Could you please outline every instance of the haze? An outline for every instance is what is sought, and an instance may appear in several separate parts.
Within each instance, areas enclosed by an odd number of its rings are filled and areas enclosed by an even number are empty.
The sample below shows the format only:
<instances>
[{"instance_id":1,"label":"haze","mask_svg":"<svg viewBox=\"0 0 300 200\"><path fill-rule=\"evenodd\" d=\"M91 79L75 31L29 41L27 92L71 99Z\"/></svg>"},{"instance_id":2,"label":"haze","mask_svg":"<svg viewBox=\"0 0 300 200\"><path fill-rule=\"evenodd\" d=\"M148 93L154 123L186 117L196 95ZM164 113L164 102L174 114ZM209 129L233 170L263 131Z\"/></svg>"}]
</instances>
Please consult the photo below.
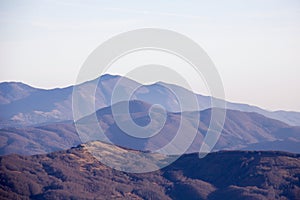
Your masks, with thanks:
<instances>
[{"instance_id":1,"label":"haze","mask_svg":"<svg viewBox=\"0 0 300 200\"><path fill-rule=\"evenodd\" d=\"M90 53L100 44L114 35L137 28L153 27L173 30L188 36L202 46L214 62L222 78L225 89L227 100L255 105L272 110L289 110L300 111L300 81L299 77L300 67L300 1L283 0L223 1L158 1L152 2L140 1L19 1L0 1L0 81L20 81L36 87L46 88L63 87L74 84L76 77L81 66ZM207 94L206 90L196 82L193 88L197 92ZM116 70L111 73L122 75L121 71Z\"/></svg>"}]
</instances>

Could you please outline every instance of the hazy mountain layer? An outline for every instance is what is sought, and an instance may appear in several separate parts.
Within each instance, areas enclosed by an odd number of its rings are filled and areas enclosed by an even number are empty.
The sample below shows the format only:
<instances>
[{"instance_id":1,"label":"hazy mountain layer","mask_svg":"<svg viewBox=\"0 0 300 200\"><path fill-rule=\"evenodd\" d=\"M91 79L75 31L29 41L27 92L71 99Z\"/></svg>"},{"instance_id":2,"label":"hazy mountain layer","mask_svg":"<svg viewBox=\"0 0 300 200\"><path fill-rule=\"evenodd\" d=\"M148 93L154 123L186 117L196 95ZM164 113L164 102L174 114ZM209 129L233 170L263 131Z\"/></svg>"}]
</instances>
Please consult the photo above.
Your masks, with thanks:
<instances>
[{"instance_id":1,"label":"hazy mountain layer","mask_svg":"<svg viewBox=\"0 0 300 200\"><path fill-rule=\"evenodd\" d=\"M11 127L32 125L62 121L67 120L71 120L73 116L72 109L72 96L73 86L59 89L44 90L42 89L36 89L21 83L0 83L0 127ZM120 86L126 94L129 94L131 88L138 87L138 90L132 95L132 99L136 99L144 101L150 104L161 104L168 112L191 111L196 109L186 106L185 110L181 110L176 95L180 97L190 96L192 93L187 89L174 85L159 82L151 85L142 85L132 80L118 76L104 75L99 80L97 90L92 91L92 86L97 84L97 80L89 81L78 86L78 93L80 98L87 99L93 99L94 93L96 94L95 98L96 110L109 106L111 106L111 96L116 84L121 80ZM256 112L271 118L279 120L291 125L300 126L300 113L296 112L290 112L282 111L270 112L257 107L244 104L233 103L227 102L227 108L230 109L251 112ZM199 106L199 110L203 110L211 107L210 97L196 94ZM88 111L86 115L93 113Z\"/></svg>"},{"instance_id":2,"label":"hazy mountain layer","mask_svg":"<svg viewBox=\"0 0 300 200\"><path fill-rule=\"evenodd\" d=\"M76 131L75 126L72 121L67 121L59 123L48 124L43 126L19 128L10 128L0 129L0 155L15 153L28 155L32 154L52 152L61 149L67 149L81 143L96 140L100 140L101 136L95 127L100 126L108 138L115 144L133 149L154 151L163 147L171 141L176 136L181 118L181 113L167 113L167 118L165 124L159 133L152 137L144 139L134 138L126 134L116 123L111 111L111 107L107 107L96 111L97 120L97 124L93 124L91 118L93 116L88 116L78 121L79 124L83 125L85 133L90 135L87 141L81 141ZM268 118L260 114L244 112L232 110L228 110L222 134L214 150L222 150L226 149L235 150L241 149L262 150L280 150L300 153L300 127L292 127L280 121ZM182 124L186 138L182 138L182 142L194 141L187 152L198 152L205 136L211 119L211 108L200 112L200 119L195 119L195 112L189 112L183 113L187 119ZM152 105L139 101L130 101L130 107L131 117L135 123L142 126L147 125L150 121L148 110ZM125 124L129 121L126 115L119 114L118 118ZM195 139L187 137L192 132L197 132ZM126 102L122 102L113 106L125 106ZM197 127L196 121L201 121ZM155 122L157 118L151 119ZM180 148L180 145L173 147ZM148 129L148 131L156 131Z\"/></svg>"}]
</instances>

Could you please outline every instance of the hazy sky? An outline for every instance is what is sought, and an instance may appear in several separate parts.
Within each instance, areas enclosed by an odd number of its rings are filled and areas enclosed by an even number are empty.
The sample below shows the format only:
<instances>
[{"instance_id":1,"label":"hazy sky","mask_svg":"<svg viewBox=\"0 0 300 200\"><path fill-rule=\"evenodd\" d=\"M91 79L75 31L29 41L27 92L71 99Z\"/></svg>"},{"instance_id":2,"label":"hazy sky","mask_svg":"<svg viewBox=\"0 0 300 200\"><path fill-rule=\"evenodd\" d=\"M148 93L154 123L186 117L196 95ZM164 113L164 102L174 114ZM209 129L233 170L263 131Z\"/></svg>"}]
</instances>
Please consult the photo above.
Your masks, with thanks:
<instances>
[{"instance_id":1,"label":"hazy sky","mask_svg":"<svg viewBox=\"0 0 300 200\"><path fill-rule=\"evenodd\" d=\"M227 100L255 105L272 110L291 110L300 111L300 0L280 0L282 1L272 0L201 1L197 0L193 1L108 1L28 1L0 0L0 81L21 81L33 86L45 88L62 87L73 84L81 66L89 54L100 44L114 35L137 28L153 27L173 30L188 36L202 46L214 62L221 76L225 89Z\"/></svg>"}]
</instances>

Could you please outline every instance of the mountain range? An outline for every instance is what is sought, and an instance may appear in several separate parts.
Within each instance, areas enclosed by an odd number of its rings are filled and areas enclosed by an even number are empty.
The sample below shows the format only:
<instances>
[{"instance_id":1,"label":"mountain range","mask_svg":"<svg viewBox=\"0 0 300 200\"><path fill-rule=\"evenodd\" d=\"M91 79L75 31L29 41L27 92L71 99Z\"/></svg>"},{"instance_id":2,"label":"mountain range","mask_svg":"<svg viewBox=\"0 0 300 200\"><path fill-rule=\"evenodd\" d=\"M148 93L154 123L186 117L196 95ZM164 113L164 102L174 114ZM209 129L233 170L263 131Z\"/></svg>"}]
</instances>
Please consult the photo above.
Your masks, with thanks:
<instances>
[{"instance_id":1,"label":"mountain range","mask_svg":"<svg viewBox=\"0 0 300 200\"><path fill-rule=\"evenodd\" d=\"M74 86L70 86L65 88L59 88L47 90L34 88L22 83L16 82L4 82L0 84L0 128L11 127L34 125L56 122L73 119L72 104L72 94ZM175 95L182 96L189 96L194 93L182 87L175 85L160 82L149 85L143 85L125 77L105 74L98 79L85 82L77 86L79 96L86 99L93 98L93 92L90 91L93 85L97 84L95 99L95 111L105 107L111 106L111 99L112 93L117 83L120 83L120 87L124 88L124 92L129 94L130 88L138 88L134 93L131 100L138 100L146 102L150 104L161 104L168 112L173 112L196 111L191 108L186 107L186 110L181 110ZM245 104L226 102L227 108L233 110L237 110L247 112L255 112L263 115L267 117L281 121L292 126L300 126L300 112L278 111L273 112L262 109L258 107ZM199 106L199 111L211 108L211 97L195 94L197 98ZM93 113L85 113L87 115Z\"/></svg>"},{"instance_id":2,"label":"mountain range","mask_svg":"<svg viewBox=\"0 0 300 200\"><path fill-rule=\"evenodd\" d=\"M110 141L121 146L133 149L145 151L154 151L166 145L177 133L181 118L181 113L167 112L167 118L163 127L157 135L147 138L135 138L127 135L117 124L112 113L112 107L110 106L98 110L96 113L97 119L97 124L92 124L91 115L83 118L76 123L85 128L85 133L89 133L89 140L83 141L79 136L73 121L65 121L37 126L17 127L9 127L0 129L0 138L1 136L0 151L0 155L15 153L29 155L45 153L70 148L83 143L95 140L100 140L105 141L94 127L94 125L102 127L103 132ZM219 139L213 151L224 150L279 150L300 153L300 127L289 125L280 121L269 118L257 113L232 110L227 110L226 118L223 130ZM211 117L211 109L207 109L199 112L199 124L194 123L196 112L186 112L185 116L190 118L181 123L187 136L181 141L188 140L192 140L193 142L187 152L189 153L198 152L200 147L207 132ZM129 102L130 114L133 121L140 125L145 125L150 122L149 111L151 105L142 101L134 100ZM124 124L130 119L120 114L119 117ZM192 139L188 137L188 132L197 132L196 137ZM125 106L128 102L120 102L112 106ZM158 120L154 118L151 120Z\"/></svg>"},{"instance_id":3,"label":"mountain range","mask_svg":"<svg viewBox=\"0 0 300 200\"><path fill-rule=\"evenodd\" d=\"M22 83L11 82L0 83L0 199L258 199L300 199L300 113L283 111L272 112L250 105L227 102L225 123L219 138L211 153L200 159L198 153L208 131L213 112L225 111L221 108L211 108L211 97L195 94L182 87L160 82L150 85L143 85L125 77L105 75L98 80L89 81L76 86L78 98L93 100L93 92L95 92L95 109L88 109L81 118L74 120L72 108L72 94L74 86L49 90L33 88ZM179 144L172 144L173 152L180 152L181 144L192 143L180 158L170 165L149 173L131 173L122 171L129 163L134 172L140 165L146 169L156 167L150 159L158 159L163 163L177 155L157 153L156 151L167 145L177 134L179 130L184 131ZM146 138L138 138L129 136L119 123L127 125L132 121L143 128L151 123L157 125L136 133L143 137L148 132L154 132L161 120L160 116L163 112L166 117L165 122L156 135ZM199 106L199 111L187 106L183 111L177 101L176 95L187 97L196 95ZM122 92L128 96L132 88L137 88L129 101L112 102L113 91L117 83L121 83ZM113 113L112 111L129 106L129 116L122 112ZM123 155L128 153L146 163L140 163ZM104 164L108 162L116 164L119 168L114 169ZM144 152L156 152L148 158L144 156ZM91 91L96 83L96 91ZM152 107L158 104L162 107ZM101 127L101 131L94 127Z\"/></svg>"}]
</instances>

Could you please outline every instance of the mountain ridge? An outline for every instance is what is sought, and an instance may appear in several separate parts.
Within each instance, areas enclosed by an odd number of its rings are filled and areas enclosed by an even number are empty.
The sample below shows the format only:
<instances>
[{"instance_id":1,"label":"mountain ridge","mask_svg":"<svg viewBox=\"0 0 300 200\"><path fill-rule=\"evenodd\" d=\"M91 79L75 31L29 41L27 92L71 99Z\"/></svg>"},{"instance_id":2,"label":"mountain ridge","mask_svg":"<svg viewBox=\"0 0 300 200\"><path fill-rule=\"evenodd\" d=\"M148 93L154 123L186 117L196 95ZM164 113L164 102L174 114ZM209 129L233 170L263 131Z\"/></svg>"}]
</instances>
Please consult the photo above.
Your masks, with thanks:
<instances>
[{"instance_id":1,"label":"mountain ridge","mask_svg":"<svg viewBox=\"0 0 300 200\"><path fill-rule=\"evenodd\" d=\"M82 141L79 136L73 121L68 121L43 125L17 128L6 128L0 129L0 136L1 140L0 147L0 154L18 153L23 154L28 154L45 153L61 149L66 149L84 142L88 142L94 140L100 140L105 141L105 138L99 139L99 133L93 126L100 126L106 136L113 142L118 145L139 150L153 150L158 149L168 143L176 135L181 119L180 113L167 113L167 118L166 123L160 132L156 135L148 139L135 139L129 136L116 124L112 113L111 106L100 109L96 112L97 124L88 124L95 121L90 119L93 115L84 117L76 123L83 128L85 133L89 133L88 137L88 141ZM300 127L292 127L280 121L268 118L260 114L254 112L250 113L233 110L227 110L227 115L222 133L214 150L230 149L234 150L252 148L252 144L260 144L267 142L281 141L278 146L274 145L271 150L289 150L300 153L300 149L296 146L300 141ZM197 132L196 138L192 139L193 142L187 152L198 152L209 125L211 118L211 108L200 112L199 126L194 123L196 115L191 112L184 113L188 120L182 124L186 132ZM130 114L133 121L139 125L147 125L150 121L148 112L151 105L137 100L129 102L130 107L136 108ZM126 123L129 118L120 116L120 120ZM288 145L286 147L282 143L296 144L293 147ZM128 104L128 102L118 102L119 106L123 106L123 104ZM186 138L187 141L192 138ZM153 118L154 121L158 119Z\"/></svg>"},{"instance_id":2,"label":"mountain ridge","mask_svg":"<svg viewBox=\"0 0 300 200\"><path fill-rule=\"evenodd\" d=\"M70 87L46 90L40 89L35 89L27 94L13 100L2 100L2 104L0 107L0 128L12 126L25 126L44 123L50 123L68 120L72 120L73 116L72 111L72 96L73 86L68 86ZM157 103L165 107L165 109L171 112L180 111L176 98L172 92L168 88L178 92L178 95L182 96L191 95L192 92L180 86L161 82L150 85L142 85L137 82L127 78L116 75L111 75L107 74L100 77L96 93L96 110L111 105L111 97L112 91L116 83L121 79L123 80L121 85L124 89L132 87L140 87L134 94L132 98L144 101L153 104ZM279 111L269 112L258 107L245 104L227 102L227 108L229 109L260 113L270 118L277 119L291 125L300 125L300 112ZM79 91L79 95L85 98L93 94L88 92L90 87L98 81L97 79L81 83L78 87ZM210 97L197 94L199 106L199 110L210 108ZM0 100L5 98L3 92L0 86ZM9 103L3 104L6 101L12 101ZM165 91L162 93L159 91L161 90ZM87 115L92 113L86 113Z\"/></svg>"}]
</instances>

